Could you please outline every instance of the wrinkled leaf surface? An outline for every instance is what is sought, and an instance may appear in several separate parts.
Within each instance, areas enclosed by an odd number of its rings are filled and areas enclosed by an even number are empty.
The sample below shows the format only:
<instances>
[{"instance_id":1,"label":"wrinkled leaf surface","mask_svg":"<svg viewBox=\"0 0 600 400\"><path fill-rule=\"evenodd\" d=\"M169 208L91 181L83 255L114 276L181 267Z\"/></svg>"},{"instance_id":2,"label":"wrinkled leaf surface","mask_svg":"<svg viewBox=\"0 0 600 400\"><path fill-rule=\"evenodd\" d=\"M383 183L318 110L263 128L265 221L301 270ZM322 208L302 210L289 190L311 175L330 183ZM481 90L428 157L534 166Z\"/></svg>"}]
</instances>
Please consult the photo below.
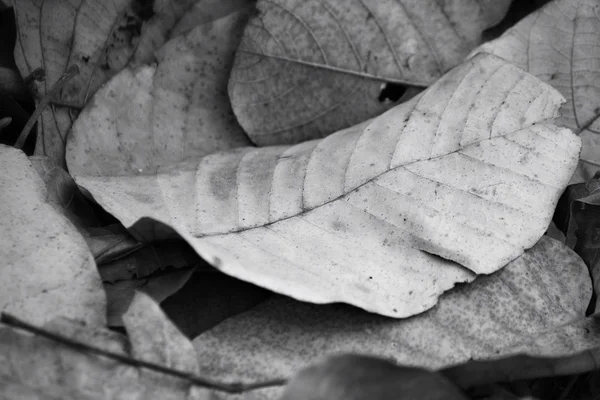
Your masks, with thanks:
<instances>
[{"instance_id":1,"label":"wrinkled leaf surface","mask_svg":"<svg viewBox=\"0 0 600 400\"><path fill-rule=\"evenodd\" d=\"M417 314L435 305L438 296L457 282L471 281L477 273L492 273L535 244L547 229L555 206L576 165L580 142L568 129L560 129L548 122L554 117L563 99L554 89L521 70L493 56L479 56L452 71L423 94L375 118L325 138L292 146L238 149L163 167L154 174L115 176L105 172L95 161L112 154L106 150L69 164L77 182L87 188L100 203L128 227L145 216L172 226L207 261L227 274L299 299L317 303L346 302L387 316L404 317ZM137 227L138 235L156 235L156 226ZM78 154L85 155L84 148L76 148Z\"/></svg>"}]
</instances>

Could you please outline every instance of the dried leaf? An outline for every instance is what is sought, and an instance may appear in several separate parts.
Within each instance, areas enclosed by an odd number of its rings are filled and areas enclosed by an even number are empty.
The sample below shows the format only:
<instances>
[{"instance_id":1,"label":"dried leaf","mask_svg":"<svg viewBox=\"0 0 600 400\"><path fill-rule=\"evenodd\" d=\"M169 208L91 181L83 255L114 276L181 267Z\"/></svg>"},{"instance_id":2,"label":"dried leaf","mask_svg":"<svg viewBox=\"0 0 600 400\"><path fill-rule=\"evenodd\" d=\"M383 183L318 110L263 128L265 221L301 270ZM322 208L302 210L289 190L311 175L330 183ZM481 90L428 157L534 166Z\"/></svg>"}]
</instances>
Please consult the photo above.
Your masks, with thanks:
<instances>
[{"instance_id":1,"label":"dried leaf","mask_svg":"<svg viewBox=\"0 0 600 400\"><path fill-rule=\"evenodd\" d=\"M566 212L565 219L560 223L566 235L566 243L579 254L588 266L592 280L596 298L595 304L589 311L599 313L600 311L600 216L600 179L593 179L588 182L569 186L563 195L559 203Z\"/></svg>"},{"instance_id":2,"label":"dried leaf","mask_svg":"<svg viewBox=\"0 0 600 400\"><path fill-rule=\"evenodd\" d=\"M37 89L40 95L47 93L54 84L70 65L75 64L79 69L79 75L69 82L62 91L59 100L64 103L83 105L100 86L129 63L138 48L145 18L148 10L143 9L143 2L136 0L118 0L107 2L100 0L80 0L76 1L60 0L48 1L20 0L15 2L15 12L18 30L17 44L15 48L15 59L22 76L27 76L37 68L43 68L46 74L45 82L38 83ZM60 166L64 166L64 159L66 138L75 114L73 110L61 107L53 107L45 110L38 124L38 135L36 154L48 156Z\"/></svg>"},{"instance_id":3,"label":"dried leaf","mask_svg":"<svg viewBox=\"0 0 600 400\"><path fill-rule=\"evenodd\" d=\"M97 201L129 228L142 217L149 217L133 228L141 238L155 236L159 228L148 224L149 218L171 226L208 262L229 275L296 298L317 303L346 302L387 316L402 317L417 314L435 305L438 296L456 283L473 280L476 273L492 273L535 244L547 229L555 206L576 165L580 144L578 138L566 129L559 129L546 121L555 117L562 98L555 90L526 73L494 56L480 56L453 70L423 94L374 119L325 138L290 147L244 148L160 168L157 174L122 176L107 175L108 167L94 163L111 153L108 149L69 164L77 182L88 189ZM72 149L79 155L86 155L84 146ZM87 124L81 117L77 124Z\"/></svg>"},{"instance_id":4,"label":"dried leaf","mask_svg":"<svg viewBox=\"0 0 600 400\"><path fill-rule=\"evenodd\" d=\"M87 228L86 230L88 237L87 239L88 245L94 256L98 265L107 264L120 259L124 258L142 248L144 244L135 239L121 224L113 224L95 228ZM110 281L121 279L127 279L132 277L139 271L130 271L128 275L124 276L111 276L112 274L102 279ZM135 276L141 277L139 274Z\"/></svg>"},{"instance_id":5,"label":"dried leaf","mask_svg":"<svg viewBox=\"0 0 600 400\"><path fill-rule=\"evenodd\" d=\"M481 32L501 21L510 4L510 0L457 0L447 1L425 0L258 0L256 13L248 24L238 50L229 85L229 91L233 109L241 125L257 145L289 144L322 137L375 116L392 107L395 103L379 101L380 93L388 83L428 86L457 64L481 41Z\"/></svg>"},{"instance_id":6,"label":"dried leaf","mask_svg":"<svg viewBox=\"0 0 600 400\"><path fill-rule=\"evenodd\" d=\"M531 249L496 273L478 278L468 285L462 285L444 294L435 308L409 319L395 320L371 314L343 305L312 305L281 297L266 301L249 312L232 318L194 339L202 375L223 379L267 379L288 377L300 369L327 356L347 352L390 358L403 365L437 369L473 359L486 359L519 353L546 356L560 356L600 346L600 323L584 317L591 290L587 269L581 259L561 242L545 237ZM254 399L276 399L281 390L270 389L253 392Z\"/></svg>"},{"instance_id":7,"label":"dried leaf","mask_svg":"<svg viewBox=\"0 0 600 400\"><path fill-rule=\"evenodd\" d=\"M71 177L64 169L60 167L50 158L43 156L32 156L29 159L43 181L47 190L47 197L46 202L51 205L57 212L65 215L77 228L84 237L89 242L86 230L93 226L99 226L100 220L92 206L81 192Z\"/></svg>"},{"instance_id":8,"label":"dried leaf","mask_svg":"<svg viewBox=\"0 0 600 400\"><path fill-rule=\"evenodd\" d=\"M0 145L0 198L0 256L2 263L0 270L0 310L17 314L41 325L59 315L81 319L92 325L104 325L106 300L93 258L83 238L72 224L48 202L47 191L41 178L21 151Z\"/></svg>"},{"instance_id":9,"label":"dried leaf","mask_svg":"<svg viewBox=\"0 0 600 400\"><path fill-rule=\"evenodd\" d=\"M74 127L68 143L68 168L77 170L83 168L116 175L151 173L162 165L177 162L233 147L248 145L248 140L236 121L227 98L226 83L239 33L247 16L247 10L233 12L222 18L197 27L185 35L172 40L162 47L157 54L159 66L146 66L135 69L126 68L113 78L101 89L81 115Z\"/></svg>"},{"instance_id":10,"label":"dried leaf","mask_svg":"<svg viewBox=\"0 0 600 400\"><path fill-rule=\"evenodd\" d=\"M170 37L173 38L185 34L199 25L203 25L220 19L230 14L243 9L251 10L257 0L198 0L182 16L170 33Z\"/></svg>"},{"instance_id":11,"label":"dried leaf","mask_svg":"<svg viewBox=\"0 0 600 400\"><path fill-rule=\"evenodd\" d=\"M44 338L21 333L13 329L2 327L0 334L0 397L7 399L39 398L48 399L155 399L165 400L186 399L193 400L208 399L208 390L193 385L189 380L139 367L139 363L130 364L83 350L79 346L77 350L64 344ZM188 366L183 372L188 372L196 362L190 358L190 342L180 335L176 335L176 330L164 316L158 307L148 299L140 300L139 295L133 305L128 327L132 342L128 342L125 337L104 329L92 329L65 319L55 320L46 326L46 330L59 334L71 340L131 359L131 355L143 360L157 360L160 366L169 368ZM137 319L142 316L152 323L145 326ZM160 335L168 331L170 335Z\"/></svg>"},{"instance_id":12,"label":"dried leaf","mask_svg":"<svg viewBox=\"0 0 600 400\"><path fill-rule=\"evenodd\" d=\"M0 64L0 92L7 95L21 99L27 98L26 97L27 92L22 79L18 71L11 68L4 67Z\"/></svg>"},{"instance_id":13,"label":"dried leaf","mask_svg":"<svg viewBox=\"0 0 600 400\"><path fill-rule=\"evenodd\" d=\"M135 295L129 309L123 317L124 323L129 336L132 347L132 357L149 362L168 366L177 370L193 374L198 374L198 364L192 344L171 322L164 314L157 302L147 295L138 291Z\"/></svg>"},{"instance_id":14,"label":"dried leaf","mask_svg":"<svg viewBox=\"0 0 600 400\"><path fill-rule=\"evenodd\" d=\"M164 272L151 275L144 278L136 279L123 280L115 282L105 282L104 287L107 298L107 322L109 326L117 327L123 325L122 317L130 306L136 292L141 292L145 293L152 298L155 302L160 303L181 289L190 278L194 270L193 268L183 268L178 270L169 270Z\"/></svg>"},{"instance_id":15,"label":"dried leaf","mask_svg":"<svg viewBox=\"0 0 600 400\"><path fill-rule=\"evenodd\" d=\"M592 160L592 164L582 161L572 182L584 182L592 178L600 165L600 83L600 5L597 0L554 0L541 9L524 19L498 39L483 45L473 52L486 52L498 55L533 74L556 88L568 100L561 109L561 116L557 121L557 125L563 125L580 134L583 143L582 147L581 160Z\"/></svg>"},{"instance_id":16,"label":"dried leaf","mask_svg":"<svg viewBox=\"0 0 600 400\"><path fill-rule=\"evenodd\" d=\"M372 357L353 355L343 355L329 359L322 363L307 368L299 372L286 387L280 400L396 400L400 399L455 400L464 400L468 399L452 382L440 374L423 369L399 366L389 361Z\"/></svg>"}]
</instances>

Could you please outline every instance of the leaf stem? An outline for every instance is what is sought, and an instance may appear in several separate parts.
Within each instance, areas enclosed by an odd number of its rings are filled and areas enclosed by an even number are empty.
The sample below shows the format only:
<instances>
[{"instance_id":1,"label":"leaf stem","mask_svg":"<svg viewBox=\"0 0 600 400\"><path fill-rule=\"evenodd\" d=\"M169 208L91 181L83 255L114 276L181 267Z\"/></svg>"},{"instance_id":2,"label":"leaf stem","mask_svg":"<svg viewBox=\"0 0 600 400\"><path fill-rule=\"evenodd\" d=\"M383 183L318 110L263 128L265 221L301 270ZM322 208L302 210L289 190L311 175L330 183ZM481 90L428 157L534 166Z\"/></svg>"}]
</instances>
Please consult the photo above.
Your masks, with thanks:
<instances>
[{"instance_id":1,"label":"leaf stem","mask_svg":"<svg viewBox=\"0 0 600 400\"><path fill-rule=\"evenodd\" d=\"M77 66L73 64L67 70L58 80L47 94L43 97L24 127L14 145L15 148L22 149L26 140L35 124L45 108L50 104L58 92L63 88L66 83L79 73L79 70Z\"/></svg>"},{"instance_id":2,"label":"leaf stem","mask_svg":"<svg viewBox=\"0 0 600 400\"><path fill-rule=\"evenodd\" d=\"M250 383L225 383L219 382L206 378L199 377L186 372L177 370L157 364L141 360L104 350L72 339L63 335L51 332L23 321L12 315L2 312L0 315L0 322L13 327L18 328L62 344L78 351L90 353L112 359L134 367L148 369L186 380L195 385L206 388L233 394L238 394L247 391L264 388L281 386L286 384L286 379L280 379L262 382Z\"/></svg>"}]
</instances>

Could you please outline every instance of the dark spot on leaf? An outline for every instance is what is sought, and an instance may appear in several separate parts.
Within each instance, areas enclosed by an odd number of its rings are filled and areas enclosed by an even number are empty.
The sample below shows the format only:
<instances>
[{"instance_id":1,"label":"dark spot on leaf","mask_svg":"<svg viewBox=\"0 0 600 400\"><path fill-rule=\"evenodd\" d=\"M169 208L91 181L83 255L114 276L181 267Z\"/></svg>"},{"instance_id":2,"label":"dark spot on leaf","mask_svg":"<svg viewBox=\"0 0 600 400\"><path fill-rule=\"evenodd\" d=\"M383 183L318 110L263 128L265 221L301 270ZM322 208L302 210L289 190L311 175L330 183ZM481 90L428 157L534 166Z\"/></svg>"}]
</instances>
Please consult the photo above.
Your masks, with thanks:
<instances>
[{"instance_id":1,"label":"dark spot on leaf","mask_svg":"<svg viewBox=\"0 0 600 400\"><path fill-rule=\"evenodd\" d=\"M345 224L338 220L334 220L332 224L332 228L336 231L342 231L342 232L347 230L347 228L345 225Z\"/></svg>"},{"instance_id":2,"label":"dark spot on leaf","mask_svg":"<svg viewBox=\"0 0 600 400\"><path fill-rule=\"evenodd\" d=\"M222 260L218 257L215 256L212 263L215 268L218 268L222 266Z\"/></svg>"},{"instance_id":3,"label":"dark spot on leaf","mask_svg":"<svg viewBox=\"0 0 600 400\"><path fill-rule=\"evenodd\" d=\"M396 102L403 96L407 89L406 85L402 85L393 83L386 83L380 92L378 99L381 102L388 100L392 102Z\"/></svg>"},{"instance_id":4,"label":"dark spot on leaf","mask_svg":"<svg viewBox=\"0 0 600 400\"><path fill-rule=\"evenodd\" d=\"M86 63L88 63L90 59L90 57L88 56L82 56L82 60Z\"/></svg>"}]
</instances>

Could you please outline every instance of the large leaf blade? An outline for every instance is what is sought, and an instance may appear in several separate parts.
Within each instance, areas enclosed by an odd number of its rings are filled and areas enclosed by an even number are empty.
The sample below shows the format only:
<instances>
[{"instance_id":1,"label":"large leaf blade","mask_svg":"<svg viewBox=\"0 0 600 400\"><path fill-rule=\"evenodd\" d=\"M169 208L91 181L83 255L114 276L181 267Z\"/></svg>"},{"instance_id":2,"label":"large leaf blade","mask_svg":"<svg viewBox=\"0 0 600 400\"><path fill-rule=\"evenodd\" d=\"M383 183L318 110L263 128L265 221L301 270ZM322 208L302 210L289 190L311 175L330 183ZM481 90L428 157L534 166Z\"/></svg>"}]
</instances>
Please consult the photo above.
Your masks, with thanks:
<instances>
[{"instance_id":1,"label":"large leaf blade","mask_svg":"<svg viewBox=\"0 0 600 400\"><path fill-rule=\"evenodd\" d=\"M209 262L228 274L290 296L317 303L344 301L383 315L403 317L419 313L433 306L438 296L457 282L474 280L474 273L492 273L535 244L548 226L557 201L576 165L580 144L576 136L547 122L554 117L563 99L554 89L519 69L493 56L478 56L448 74L420 96L372 120L319 140L288 147L245 148L161 168L158 174L125 177L99 176L94 168L71 168L77 181L90 190L97 200L129 227L142 217L149 217L172 226Z\"/></svg>"}]
</instances>

